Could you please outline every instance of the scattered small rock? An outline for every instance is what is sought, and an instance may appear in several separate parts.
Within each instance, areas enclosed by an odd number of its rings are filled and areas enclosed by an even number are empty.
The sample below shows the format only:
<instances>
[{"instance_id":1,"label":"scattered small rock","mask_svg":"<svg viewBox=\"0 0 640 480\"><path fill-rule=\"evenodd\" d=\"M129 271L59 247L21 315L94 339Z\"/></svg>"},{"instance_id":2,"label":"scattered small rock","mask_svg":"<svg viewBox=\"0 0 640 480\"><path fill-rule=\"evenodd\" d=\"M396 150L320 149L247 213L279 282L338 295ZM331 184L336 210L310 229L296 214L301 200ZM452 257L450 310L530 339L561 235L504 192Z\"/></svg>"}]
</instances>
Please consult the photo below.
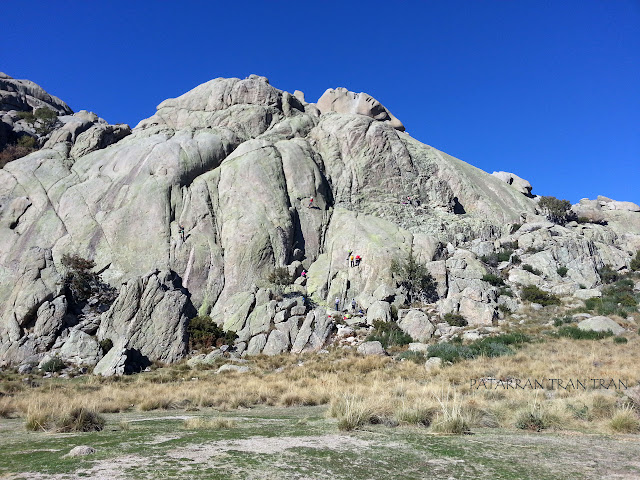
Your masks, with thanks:
<instances>
[{"instance_id":1,"label":"scattered small rock","mask_svg":"<svg viewBox=\"0 0 640 480\"><path fill-rule=\"evenodd\" d=\"M77 446L75 447L66 455L63 457L72 457L83 456L93 454L96 452L96 449L90 446L82 445L81 446Z\"/></svg>"}]
</instances>

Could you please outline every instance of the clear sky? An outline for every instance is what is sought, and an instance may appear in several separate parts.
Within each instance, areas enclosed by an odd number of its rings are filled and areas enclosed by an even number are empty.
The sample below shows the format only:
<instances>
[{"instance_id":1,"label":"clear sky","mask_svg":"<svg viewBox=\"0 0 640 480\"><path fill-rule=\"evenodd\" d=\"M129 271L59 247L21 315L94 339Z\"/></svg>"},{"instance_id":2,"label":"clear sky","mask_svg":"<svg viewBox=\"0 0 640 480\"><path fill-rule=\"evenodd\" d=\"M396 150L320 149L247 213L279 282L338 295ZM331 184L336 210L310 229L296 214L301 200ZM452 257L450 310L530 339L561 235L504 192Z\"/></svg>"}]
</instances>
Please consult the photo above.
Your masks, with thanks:
<instances>
[{"instance_id":1,"label":"clear sky","mask_svg":"<svg viewBox=\"0 0 640 480\"><path fill-rule=\"evenodd\" d=\"M235 1L17 1L1 3L3 41L0 50L0 70L16 78L28 78L68 103L73 110L89 109L112 123L128 123L133 126L154 113L156 105L215 77L245 77L252 73L267 76L275 87L292 92L297 89L305 91L307 101L316 101L327 88L342 86L373 95L401 120L413 137L487 171L510 171L532 182L534 193L576 201L601 195L640 203L640 0L489 1L483 0L323 2Z\"/></svg>"}]
</instances>

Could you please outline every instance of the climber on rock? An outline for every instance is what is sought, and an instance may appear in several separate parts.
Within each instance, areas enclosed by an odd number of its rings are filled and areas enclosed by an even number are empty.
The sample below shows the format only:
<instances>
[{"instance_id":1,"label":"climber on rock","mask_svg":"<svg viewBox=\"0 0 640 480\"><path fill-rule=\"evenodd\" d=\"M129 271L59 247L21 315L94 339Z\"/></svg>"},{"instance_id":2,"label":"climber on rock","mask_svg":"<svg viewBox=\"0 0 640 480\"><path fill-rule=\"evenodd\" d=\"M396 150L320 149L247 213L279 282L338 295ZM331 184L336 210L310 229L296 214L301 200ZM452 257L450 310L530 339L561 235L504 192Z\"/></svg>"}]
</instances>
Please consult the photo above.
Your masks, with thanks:
<instances>
[{"instance_id":1,"label":"climber on rock","mask_svg":"<svg viewBox=\"0 0 640 480\"><path fill-rule=\"evenodd\" d=\"M181 224L179 224L179 234L182 242L184 243L185 241L185 230L183 225Z\"/></svg>"}]
</instances>

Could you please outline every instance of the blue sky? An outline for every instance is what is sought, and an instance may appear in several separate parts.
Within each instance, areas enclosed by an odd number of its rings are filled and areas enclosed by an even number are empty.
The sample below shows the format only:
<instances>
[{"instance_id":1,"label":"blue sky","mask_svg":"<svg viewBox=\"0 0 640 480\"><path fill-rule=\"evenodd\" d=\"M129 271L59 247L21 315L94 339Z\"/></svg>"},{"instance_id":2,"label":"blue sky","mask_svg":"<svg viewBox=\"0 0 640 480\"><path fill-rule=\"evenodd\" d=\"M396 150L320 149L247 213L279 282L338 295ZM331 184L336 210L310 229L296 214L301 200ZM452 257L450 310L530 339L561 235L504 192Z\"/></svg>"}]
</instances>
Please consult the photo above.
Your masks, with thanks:
<instances>
[{"instance_id":1,"label":"blue sky","mask_svg":"<svg viewBox=\"0 0 640 480\"><path fill-rule=\"evenodd\" d=\"M532 182L534 193L576 201L601 195L640 203L640 0L520 1L322 2L110 1L26 1L2 2L3 46L0 50L0 70L14 77L31 79L78 110L89 109L112 123L134 124L154 113L156 105L215 77L245 77L252 73L267 76L275 87L292 92L297 89L305 91L307 101L316 101L327 88L341 86L373 95L404 123L411 136L487 171L508 170Z\"/></svg>"}]
</instances>

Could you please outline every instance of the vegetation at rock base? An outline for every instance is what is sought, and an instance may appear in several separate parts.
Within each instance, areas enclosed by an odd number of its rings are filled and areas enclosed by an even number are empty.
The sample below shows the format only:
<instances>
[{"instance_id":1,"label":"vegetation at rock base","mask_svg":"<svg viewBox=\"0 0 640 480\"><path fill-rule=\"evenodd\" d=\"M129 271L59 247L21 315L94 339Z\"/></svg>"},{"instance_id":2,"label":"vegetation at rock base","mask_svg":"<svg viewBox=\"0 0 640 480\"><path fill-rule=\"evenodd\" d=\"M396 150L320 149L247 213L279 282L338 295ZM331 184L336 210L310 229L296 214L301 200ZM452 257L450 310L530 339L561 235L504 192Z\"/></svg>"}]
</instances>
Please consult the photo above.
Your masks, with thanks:
<instances>
[{"instance_id":1,"label":"vegetation at rock base","mask_svg":"<svg viewBox=\"0 0 640 480\"><path fill-rule=\"evenodd\" d=\"M500 286L504 285L504 280L500 277L496 275L489 273L484 275L483 274L482 280L492 285L493 286Z\"/></svg>"},{"instance_id":2,"label":"vegetation at rock base","mask_svg":"<svg viewBox=\"0 0 640 480\"><path fill-rule=\"evenodd\" d=\"M618 272L613 269L610 265L605 265L597 271L599 275L603 284L608 284L616 282L619 278Z\"/></svg>"},{"instance_id":3,"label":"vegetation at rock base","mask_svg":"<svg viewBox=\"0 0 640 480\"><path fill-rule=\"evenodd\" d=\"M585 307L587 311L594 311L601 315L618 315L624 317L631 313L636 311L640 300L640 293L634 292L634 281L630 278L622 278L602 289L602 296L588 299L585 302Z\"/></svg>"},{"instance_id":4,"label":"vegetation at rock base","mask_svg":"<svg viewBox=\"0 0 640 480\"><path fill-rule=\"evenodd\" d=\"M562 266L557 268L556 273L561 277L566 277L566 276L568 272L568 268L564 266Z\"/></svg>"},{"instance_id":5,"label":"vegetation at rock base","mask_svg":"<svg viewBox=\"0 0 640 480\"><path fill-rule=\"evenodd\" d=\"M631 261L630 265L630 269L633 271L640 271L640 250L639 250Z\"/></svg>"},{"instance_id":6,"label":"vegetation at rock base","mask_svg":"<svg viewBox=\"0 0 640 480\"><path fill-rule=\"evenodd\" d=\"M510 346L517 346L531 342L531 338L524 334L511 333L495 336L482 338L465 345L460 342L441 343L428 346L427 357L439 357L445 362L456 362L467 359L473 359L481 356L488 357L497 357L505 355L511 355L516 351Z\"/></svg>"},{"instance_id":7,"label":"vegetation at rock base","mask_svg":"<svg viewBox=\"0 0 640 480\"><path fill-rule=\"evenodd\" d=\"M535 268L528 264L524 264L522 267L522 269L528 272L538 276L542 275L542 272L538 269Z\"/></svg>"},{"instance_id":8,"label":"vegetation at rock base","mask_svg":"<svg viewBox=\"0 0 640 480\"><path fill-rule=\"evenodd\" d=\"M497 267L500 263L512 261L513 264L519 263L520 259L515 255L512 257L514 250L518 248L517 242L503 244L501 249L488 255L484 255L480 257L481 261L486 264L493 267Z\"/></svg>"},{"instance_id":9,"label":"vegetation at rock base","mask_svg":"<svg viewBox=\"0 0 640 480\"><path fill-rule=\"evenodd\" d=\"M378 320L373 323L374 328L367 338L367 341L379 341L385 349L391 346L399 346L406 345L413 342L411 336L402 331L398 325L394 322L385 322Z\"/></svg>"},{"instance_id":10,"label":"vegetation at rock base","mask_svg":"<svg viewBox=\"0 0 640 480\"><path fill-rule=\"evenodd\" d=\"M36 139L28 135L24 135L19 138L15 144L7 144L0 152L0 168L4 167L8 163L31 153L37 149Z\"/></svg>"},{"instance_id":11,"label":"vegetation at rock base","mask_svg":"<svg viewBox=\"0 0 640 480\"><path fill-rule=\"evenodd\" d=\"M294 280L286 267L277 267L268 275L267 279L270 283L275 285L282 286L290 285Z\"/></svg>"},{"instance_id":12,"label":"vegetation at rock base","mask_svg":"<svg viewBox=\"0 0 640 480\"><path fill-rule=\"evenodd\" d=\"M394 259L391 264L390 270L395 279L398 284L406 289L407 300L407 304L412 304L415 302L427 303L436 301L438 298L437 289L437 283L425 265L419 262L412 249L405 260L401 261Z\"/></svg>"},{"instance_id":13,"label":"vegetation at rock base","mask_svg":"<svg viewBox=\"0 0 640 480\"><path fill-rule=\"evenodd\" d=\"M582 330L575 326L567 325L559 328L556 334L561 337L571 338L575 340L598 340L613 336L613 333L610 331L601 332L589 330Z\"/></svg>"},{"instance_id":14,"label":"vegetation at rock base","mask_svg":"<svg viewBox=\"0 0 640 480\"><path fill-rule=\"evenodd\" d=\"M190 319L187 329L189 336L189 344L191 349L196 349L209 348L213 346L228 345L232 346L238 335L232 331L225 332L222 328L215 324L209 316L198 316Z\"/></svg>"},{"instance_id":15,"label":"vegetation at rock base","mask_svg":"<svg viewBox=\"0 0 640 480\"><path fill-rule=\"evenodd\" d=\"M521 295L522 300L527 301L545 306L553 305L557 305L561 304L560 299L556 296L550 293L545 292L538 287L534 285L522 286Z\"/></svg>"},{"instance_id":16,"label":"vegetation at rock base","mask_svg":"<svg viewBox=\"0 0 640 480\"><path fill-rule=\"evenodd\" d=\"M63 360L57 357L53 357L42 365L41 369L45 372L57 372L61 370L66 366Z\"/></svg>"},{"instance_id":17,"label":"vegetation at rock base","mask_svg":"<svg viewBox=\"0 0 640 480\"><path fill-rule=\"evenodd\" d=\"M563 225L574 219L575 216L571 210L571 203L567 200L561 200L551 196L543 196L538 203L539 208L548 220L559 225Z\"/></svg>"},{"instance_id":18,"label":"vegetation at rock base","mask_svg":"<svg viewBox=\"0 0 640 480\"><path fill-rule=\"evenodd\" d=\"M468 325L468 321L462 315L458 314L450 313L448 313L443 316L443 320L452 326L464 327Z\"/></svg>"}]
</instances>

